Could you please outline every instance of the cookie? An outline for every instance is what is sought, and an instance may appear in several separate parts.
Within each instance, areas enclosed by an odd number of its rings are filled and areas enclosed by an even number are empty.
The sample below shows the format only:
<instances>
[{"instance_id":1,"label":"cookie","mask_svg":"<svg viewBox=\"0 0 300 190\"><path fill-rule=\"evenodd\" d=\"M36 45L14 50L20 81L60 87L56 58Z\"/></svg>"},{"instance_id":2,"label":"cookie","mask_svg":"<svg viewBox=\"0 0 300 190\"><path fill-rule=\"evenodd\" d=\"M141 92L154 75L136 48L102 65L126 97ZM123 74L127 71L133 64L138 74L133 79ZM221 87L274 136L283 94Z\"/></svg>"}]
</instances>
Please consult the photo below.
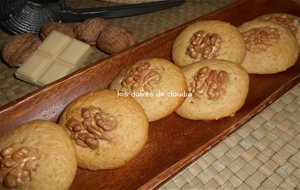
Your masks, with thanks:
<instances>
[{"instance_id":1,"label":"cookie","mask_svg":"<svg viewBox=\"0 0 300 190\"><path fill-rule=\"evenodd\" d=\"M39 190L43 189L52 190L68 190L74 178L77 168L76 156L74 146L67 133L58 125L50 121L34 120L17 127L0 137L0 189L26 189Z\"/></svg>"},{"instance_id":2,"label":"cookie","mask_svg":"<svg viewBox=\"0 0 300 190\"><path fill-rule=\"evenodd\" d=\"M244 104L248 93L249 85L249 77L247 72L238 64L223 60L204 60L184 67L183 66L182 70L187 80L189 91L192 95L187 97L181 106L175 111L178 115L184 118L194 120L215 120L234 115Z\"/></svg>"},{"instance_id":3,"label":"cookie","mask_svg":"<svg viewBox=\"0 0 300 190\"><path fill-rule=\"evenodd\" d=\"M202 60L209 59L221 59L231 61L237 63L241 63L245 56L245 44L239 32L236 27L228 23L222 21L208 20L206 21L200 21L190 25L183 30L177 37L174 42L172 48L172 58L175 64L179 66L185 66Z\"/></svg>"},{"instance_id":4,"label":"cookie","mask_svg":"<svg viewBox=\"0 0 300 190\"><path fill-rule=\"evenodd\" d=\"M294 35L295 35L299 45L300 43L300 18L294 15L287 13L273 13L269 14L265 14L255 19L258 20L264 20L271 21L277 24L279 24L287 28L292 31Z\"/></svg>"},{"instance_id":5,"label":"cookie","mask_svg":"<svg viewBox=\"0 0 300 190\"><path fill-rule=\"evenodd\" d=\"M158 58L152 58L148 59L144 59L140 60L130 67L122 71L112 82L110 86L111 89L119 90L120 95L129 95L133 97L143 108L148 118L149 122L155 121L163 118L174 112L178 106L182 103L185 98L187 88L184 75L178 67L169 61L164 59Z\"/></svg>"},{"instance_id":6,"label":"cookie","mask_svg":"<svg viewBox=\"0 0 300 190\"><path fill-rule=\"evenodd\" d=\"M295 37L290 30L278 24L276 24L270 21L262 21L254 20L245 23L238 27L241 33L246 44L246 56L242 64L242 66L246 69L248 73L257 74L271 74L281 72L286 70L295 64L298 58L299 54L299 46Z\"/></svg>"},{"instance_id":7,"label":"cookie","mask_svg":"<svg viewBox=\"0 0 300 190\"><path fill-rule=\"evenodd\" d=\"M148 131L148 125L147 118L143 110L137 102L132 97L120 97L115 90L100 90L102 91L91 92L79 97L70 103L63 112L59 120L59 124L68 132L75 146L77 157L79 167L91 170L110 169L118 168L125 164L136 155L138 154L147 141Z\"/></svg>"}]
</instances>

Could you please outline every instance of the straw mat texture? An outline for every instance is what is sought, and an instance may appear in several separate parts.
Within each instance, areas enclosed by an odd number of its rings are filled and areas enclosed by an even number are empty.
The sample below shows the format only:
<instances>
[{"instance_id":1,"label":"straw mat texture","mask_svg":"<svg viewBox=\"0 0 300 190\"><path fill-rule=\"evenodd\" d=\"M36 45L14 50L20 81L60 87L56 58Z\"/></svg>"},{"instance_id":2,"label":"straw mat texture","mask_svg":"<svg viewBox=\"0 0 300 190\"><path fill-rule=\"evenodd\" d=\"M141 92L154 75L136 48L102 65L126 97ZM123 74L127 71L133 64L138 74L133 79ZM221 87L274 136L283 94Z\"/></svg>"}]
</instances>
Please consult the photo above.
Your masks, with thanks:
<instances>
[{"instance_id":1,"label":"straw mat texture","mask_svg":"<svg viewBox=\"0 0 300 190\"><path fill-rule=\"evenodd\" d=\"M266 109L220 143L165 184L160 190L175 189L236 189L245 190L256 189L267 190L280 189L285 190L300 189L300 92L300 84L298 84L279 99L268 107Z\"/></svg>"}]
</instances>

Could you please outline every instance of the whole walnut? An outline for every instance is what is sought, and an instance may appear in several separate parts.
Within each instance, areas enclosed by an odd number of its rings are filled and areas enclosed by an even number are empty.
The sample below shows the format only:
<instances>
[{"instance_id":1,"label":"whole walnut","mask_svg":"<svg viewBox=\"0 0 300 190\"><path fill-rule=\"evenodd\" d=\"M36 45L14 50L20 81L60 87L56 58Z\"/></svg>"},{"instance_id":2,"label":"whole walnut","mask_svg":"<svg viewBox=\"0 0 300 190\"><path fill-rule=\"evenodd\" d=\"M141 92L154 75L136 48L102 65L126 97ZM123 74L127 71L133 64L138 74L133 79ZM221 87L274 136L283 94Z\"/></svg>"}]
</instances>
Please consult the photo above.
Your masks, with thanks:
<instances>
[{"instance_id":1,"label":"whole walnut","mask_svg":"<svg viewBox=\"0 0 300 190\"><path fill-rule=\"evenodd\" d=\"M107 21L101 18L97 17L98 18L93 18L85 20L84 22L78 25L75 29L75 31L77 39L78 39L87 43L91 45L96 45L96 42L98 37L100 33L107 25L108 24Z\"/></svg>"},{"instance_id":2,"label":"whole walnut","mask_svg":"<svg viewBox=\"0 0 300 190\"><path fill-rule=\"evenodd\" d=\"M136 43L134 39L133 34L126 29L125 27L119 26L107 26L100 34L97 40L97 44L98 48L105 52L109 54L114 54L126 49L132 46Z\"/></svg>"},{"instance_id":3,"label":"whole walnut","mask_svg":"<svg viewBox=\"0 0 300 190\"><path fill-rule=\"evenodd\" d=\"M38 37L33 35L30 33L23 33L25 34L20 34L10 37L2 47L2 55L3 59L9 66L14 67L19 67L31 54L31 53L37 49L41 42L41 41Z\"/></svg>"},{"instance_id":4,"label":"whole walnut","mask_svg":"<svg viewBox=\"0 0 300 190\"><path fill-rule=\"evenodd\" d=\"M46 38L53 30L60 32L71 37L71 38L75 38L75 34L72 28L69 26L65 24L54 22L49 22L45 24L44 24L42 28L41 27L40 37L42 40Z\"/></svg>"}]
</instances>

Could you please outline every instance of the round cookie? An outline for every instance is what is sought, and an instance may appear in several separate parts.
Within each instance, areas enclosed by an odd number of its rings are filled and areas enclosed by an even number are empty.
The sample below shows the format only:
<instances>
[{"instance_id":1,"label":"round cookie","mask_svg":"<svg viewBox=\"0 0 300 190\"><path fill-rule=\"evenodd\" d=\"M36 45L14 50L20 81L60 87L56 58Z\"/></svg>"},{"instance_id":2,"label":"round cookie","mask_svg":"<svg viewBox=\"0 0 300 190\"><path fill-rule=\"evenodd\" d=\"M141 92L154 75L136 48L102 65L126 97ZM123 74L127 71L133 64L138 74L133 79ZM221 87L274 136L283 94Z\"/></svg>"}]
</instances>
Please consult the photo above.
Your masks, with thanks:
<instances>
[{"instance_id":1,"label":"round cookie","mask_svg":"<svg viewBox=\"0 0 300 190\"><path fill-rule=\"evenodd\" d=\"M184 75L178 67L169 61L165 59L157 58L152 58L148 59L144 59L140 60L130 67L122 71L111 83L110 88L118 90L120 94L126 95L131 95L142 107L145 111L149 122L155 121L161 119L174 112L179 105L184 101L186 94L187 88Z\"/></svg>"},{"instance_id":2,"label":"round cookie","mask_svg":"<svg viewBox=\"0 0 300 190\"><path fill-rule=\"evenodd\" d=\"M213 20L209 20L205 21L200 21L190 25L187 27L178 35L173 44L172 51L172 58L175 64L179 66L185 66L202 60L209 59L221 59L231 61L237 63L241 63L245 56L245 44L237 28L226 22Z\"/></svg>"},{"instance_id":3,"label":"round cookie","mask_svg":"<svg viewBox=\"0 0 300 190\"><path fill-rule=\"evenodd\" d=\"M242 64L242 66L246 69L248 73L259 74L269 74L281 72L286 70L295 64L298 58L299 52L299 46L295 37L290 30L278 24L276 24L270 21L262 21L254 20L245 23L240 26L239 29L242 34L244 40L246 44L246 56Z\"/></svg>"},{"instance_id":4,"label":"round cookie","mask_svg":"<svg viewBox=\"0 0 300 190\"><path fill-rule=\"evenodd\" d=\"M112 169L119 167L125 164L136 155L138 154L147 141L148 131L148 125L147 118L143 110L137 102L132 97L120 97L115 90L99 90L101 91L91 92L79 97L70 103L63 112L60 118L59 123L70 135L76 150L78 163L79 167L91 170Z\"/></svg>"},{"instance_id":5,"label":"round cookie","mask_svg":"<svg viewBox=\"0 0 300 190\"><path fill-rule=\"evenodd\" d=\"M299 45L300 43L300 18L294 15L287 13L272 13L270 14L266 14L256 18L256 20L264 20L271 21L277 24L279 24L287 28L292 31L294 35L295 35Z\"/></svg>"},{"instance_id":6,"label":"round cookie","mask_svg":"<svg viewBox=\"0 0 300 190\"><path fill-rule=\"evenodd\" d=\"M194 120L215 120L230 116L234 116L235 112L243 106L247 96L249 87L249 77L247 72L238 64L223 60L204 60L184 67L183 66L182 70L186 77L189 91L193 96L188 96L180 107L175 111L178 115L184 118Z\"/></svg>"},{"instance_id":7,"label":"round cookie","mask_svg":"<svg viewBox=\"0 0 300 190\"><path fill-rule=\"evenodd\" d=\"M17 127L0 137L0 189L24 189L39 190L43 189L52 190L68 190L76 173L77 167L76 156L74 146L67 133L58 125L50 121L34 120Z\"/></svg>"}]
</instances>

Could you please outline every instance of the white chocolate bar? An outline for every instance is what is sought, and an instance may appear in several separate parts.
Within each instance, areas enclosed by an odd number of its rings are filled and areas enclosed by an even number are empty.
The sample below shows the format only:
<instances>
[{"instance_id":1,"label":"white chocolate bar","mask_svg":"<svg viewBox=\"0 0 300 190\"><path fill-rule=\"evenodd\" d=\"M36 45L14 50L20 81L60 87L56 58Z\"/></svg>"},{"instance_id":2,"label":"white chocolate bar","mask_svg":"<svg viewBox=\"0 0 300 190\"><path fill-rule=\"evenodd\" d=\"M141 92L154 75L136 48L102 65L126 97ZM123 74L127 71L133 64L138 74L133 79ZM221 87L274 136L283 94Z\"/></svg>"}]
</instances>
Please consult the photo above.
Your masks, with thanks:
<instances>
[{"instance_id":1,"label":"white chocolate bar","mask_svg":"<svg viewBox=\"0 0 300 190\"><path fill-rule=\"evenodd\" d=\"M35 85L36 79L40 77L40 76L52 62L53 60L47 55L40 52L36 51L27 59L25 63L24 62L18 70L17 70L15 74L17 78L19 78L25 81Z\"/></svg>"},{"instance_id":2,"label":"white chocolate bar","mask_svg":"<svg viewBox=\"0 0 300 190\"><path fill-rule=\"evenodd\" d=\"M85 60L88 55L84 55L86 54L90 54L90 46L88 46L85 43L78 40L73 40L69 46L59 55L58 59L64 62L68 63L73 66L77 67L81 65ZM82 53L78 53L81 52L83 52ZM85 54L83 54L84 51Z\"/></svg>"},{"instance_id":3,"label":"white chocolate bar","mask_svg":"<svg viewBox=\"0 0 300 190\"><path fill-rule=\"evenodd\" d=\"M43 75L38 78L36 82L39 86L43 86L44 85L52 82L56 80L57 79L61 78L64 76L65 76L75 70L75 69L64 63L59 61L56 61L50 65L47 69L47 72L44 72Z\"/></svg>"},{"instance_id":4,"label":"white chocolate bar","mask_svg":"<svg viewBox=\"0 0 300 190\"><path fill-rule=\"evenodd\" d=\"M38 50L50 55L50 56L55 57L56 57L71 43L72 39L72 38L68 36L63 34L56 31L52 31L46 39L42 42L38 48Z\"/></svg>"},{"instance_id":5,"label":"white chocolate bar","mask_svg":"<svg viewBox=\"0 0 300 190\"><path fill-rule=\"evenodd\" d=\"M79 68L83 64L86 59L92 52L92 48L87 44L56 31L52 31L48 36L31 56L19 67L15 73L16 77L20 79L30 83L38 86L42 86L50 83L69 74Z\"/></svg>"}]
</instances>

